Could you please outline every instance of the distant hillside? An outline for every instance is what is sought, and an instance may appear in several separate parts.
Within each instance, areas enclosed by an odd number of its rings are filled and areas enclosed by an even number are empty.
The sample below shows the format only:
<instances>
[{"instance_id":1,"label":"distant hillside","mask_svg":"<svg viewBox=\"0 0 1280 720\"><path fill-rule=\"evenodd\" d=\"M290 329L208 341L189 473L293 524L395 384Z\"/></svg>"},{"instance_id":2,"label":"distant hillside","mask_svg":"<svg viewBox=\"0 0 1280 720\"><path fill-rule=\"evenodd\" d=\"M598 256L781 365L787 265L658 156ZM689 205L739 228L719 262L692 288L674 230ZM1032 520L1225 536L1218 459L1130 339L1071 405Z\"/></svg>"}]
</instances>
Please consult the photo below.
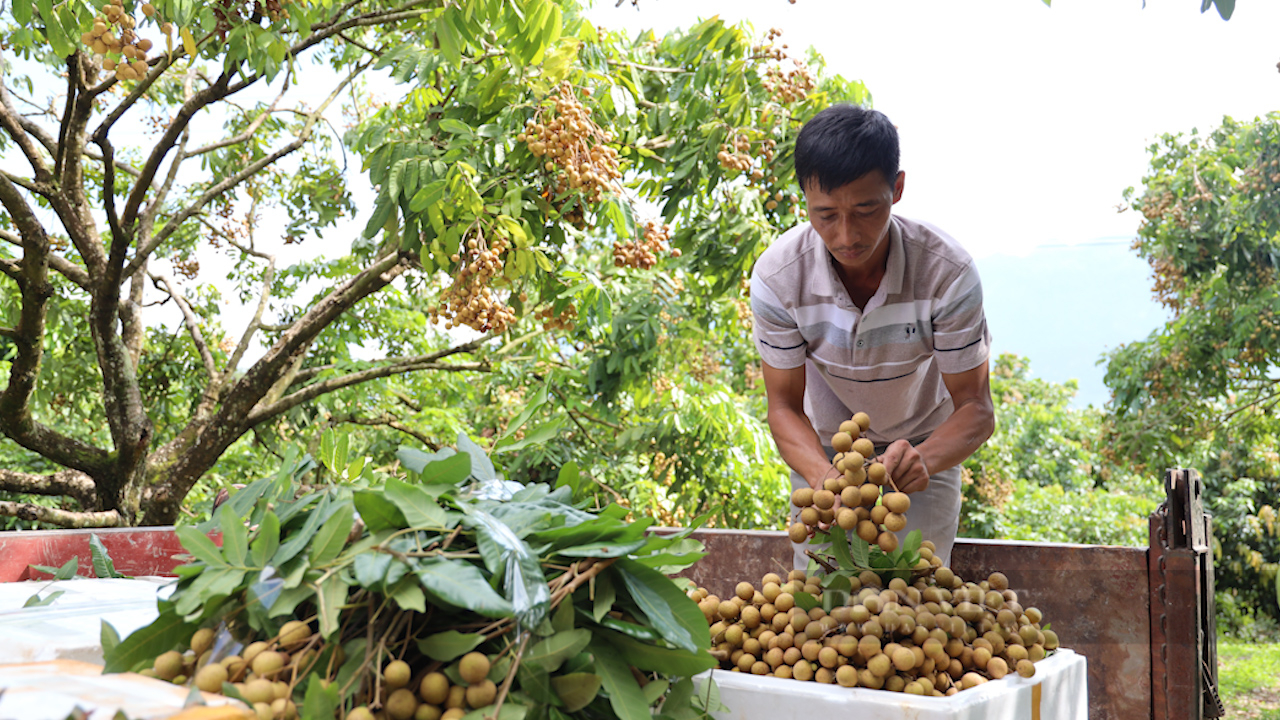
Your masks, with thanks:
<instances>
[{"instance_id":1,"label":"distant hillside","mask_svg":"<svg viewBox=\"0 0 1280 720\"><path fill-rule=\"evenodd\" d=\"M992 333L994 353L1012 352L1030 359L1033 376L1056 382L1078 379L1080 387L1075 406L1102 405L1110 397L1102 381L1106 367L1097 364L1103 353L1122 343L1142 339L1165 321L1167 314L1151 297L1149 267L1130 250L1128 240L1108 241L1090 244L1042 246L1025 256L994 255L976 259L983 283L987 318Z\"/></svg>"}]
</instances>

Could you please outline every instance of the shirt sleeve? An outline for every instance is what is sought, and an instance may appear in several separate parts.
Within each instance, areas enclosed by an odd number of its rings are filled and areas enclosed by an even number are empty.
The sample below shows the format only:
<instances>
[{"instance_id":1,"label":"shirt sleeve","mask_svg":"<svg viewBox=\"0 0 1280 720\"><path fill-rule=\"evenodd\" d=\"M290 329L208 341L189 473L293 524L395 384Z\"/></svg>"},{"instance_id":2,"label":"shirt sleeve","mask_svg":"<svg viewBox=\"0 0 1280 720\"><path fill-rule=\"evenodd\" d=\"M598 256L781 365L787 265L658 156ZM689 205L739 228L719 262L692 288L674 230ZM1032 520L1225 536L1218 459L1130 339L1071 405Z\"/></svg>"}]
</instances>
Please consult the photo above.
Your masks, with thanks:
<instances>
[{"instance_id":1,"label":"shirt sleeve","mask_svg":"<svg viewBox=\"0 0 1280 720\"><path fill-rule=\"evenodd\" d=\"M792 369L803 365L807 355L807 342L801 334L794 317L766 280L754 271L750 287L751 305L753 316L753 335L756 347L763 361L770 366L780 369Z\"/></svg>"},{"instance_id":2,"label":"shirt sleeve","mask_svg":"<svg viewBox=\"0 0 1280 720\"><path fill-rule=\"evenodd\" d=\"M947 286L935 306L932 319L933 325L935 357L940 371L945 374L954 374L973 369L989 359L991 340L985 319L981 282L974 264L970 262Z\"/></svg>"}]
</instances>

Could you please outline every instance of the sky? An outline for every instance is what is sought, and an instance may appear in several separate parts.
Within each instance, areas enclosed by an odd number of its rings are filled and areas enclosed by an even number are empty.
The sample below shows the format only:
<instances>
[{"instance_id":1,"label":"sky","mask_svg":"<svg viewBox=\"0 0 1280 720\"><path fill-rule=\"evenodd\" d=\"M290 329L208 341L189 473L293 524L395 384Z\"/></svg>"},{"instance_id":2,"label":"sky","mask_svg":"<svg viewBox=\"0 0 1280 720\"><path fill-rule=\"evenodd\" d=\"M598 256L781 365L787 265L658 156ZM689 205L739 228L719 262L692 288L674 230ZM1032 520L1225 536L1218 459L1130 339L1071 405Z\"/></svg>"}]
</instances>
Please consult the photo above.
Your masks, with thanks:
<instances>
[{"instance_id":1,"label":"sky","mask_svg":"<svg viewBox=\"0 0 1280 720\"><path fill-rule=\"evenodd\" d=\"M1280 108L1280 1L1239 0L1234 17L1225 23L1213 9L1201 15L1198 0L1142 0L1056 0L1051 8L1036 0L798 0L794 5L784 0L639 0L639 8L602 1L588 13L593 22L612 28L670 30L717 14L731 22L748 20L760 33L777 26L793 52L811 46L825 57L830 71L867 84L874 104L899 127L907 187L898 214L930 221L954 235L974 256L1025 254L1036 246L1113 240L1127 243L1138 226L1135 212L1117 213L1124 189L1139 184L1148 161L1147 147L1162 133L1214 127L1225 114L1244 119Z\"/></svg>"}]
</instances>

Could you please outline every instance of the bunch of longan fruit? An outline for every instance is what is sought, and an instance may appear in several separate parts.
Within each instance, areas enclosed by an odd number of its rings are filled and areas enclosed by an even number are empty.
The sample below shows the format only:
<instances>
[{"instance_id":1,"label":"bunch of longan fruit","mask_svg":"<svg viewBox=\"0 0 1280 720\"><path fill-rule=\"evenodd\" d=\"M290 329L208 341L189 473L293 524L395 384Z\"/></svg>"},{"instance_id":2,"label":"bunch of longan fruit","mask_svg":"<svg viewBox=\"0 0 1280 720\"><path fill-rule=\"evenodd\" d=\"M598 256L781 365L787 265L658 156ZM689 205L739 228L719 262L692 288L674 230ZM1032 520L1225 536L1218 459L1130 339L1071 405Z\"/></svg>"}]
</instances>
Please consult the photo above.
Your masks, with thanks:
<instances>
[{"instance_id":1,"label":"bunch of longan fruit","mask_svg":"<svg viewBox=\"0 0 1280 720\"><path fill-rule=\"evenodd\" d=\"M153 46L152 40L138 37L135 31L137 21L123 9L123 0L110 0L102 6L102 13L95 18L92 28L80 36L81 42L94 53L102 56L103 69L114 74L118 80L136 80L146 76L148 69L147 54ZM151 3L144 3L141 8L145 16L151 17L156 13ZM161 28L167 35L173 28L166 21Z\"/></svg>"},{"instance_id":2,"label":"bunch of longan fruit","mask_svg":"<svg viewBox=\"0 0 1280 720\"><path fill-rule=\"evenodd\" d=\"M793 542L802 543L815 532L834 523L844 530L852 530L865 542L875 544L886 554L895 551L899 545L896 533L906 527L905 513L909 510L911 502L909 495L897 491L884 465L871 459L874 454L874 445L869 439L861 436L872 424L866 412L857 412L848 420L843 422L830 443L837 452L832 465L842 474L825 480L823 488L816 490L807 487L794 490L790 501L800 509L798 521L789 526L788 534Z\"/></svg>"},{"instance_id":3,"label":"bunch of longan fruit","mask_svg":"<svg viewBox=\"0 0 1280 720\"><path fill-rule=\"evenodd\" d=\"M668 225L651 220L645 224L642 238L615 241L613 249L614 264L618 267L628 267L640 269L650 269L656 264L659 254L666 252L670 237L671 229ZM680 249L671 249L670 253L671 257L680 257L681 253Z\"/></svg>"},{"instance_id":4,"label":"bunch of longan fruit","mask_svg":"<svg viewBox=\"0 0 1280 720\"><path fill-rule=\"evenodd\" d=\"M445 321L446 330L465 325L479 332L504 332L517 319L515 311L497 296L490 287L496 277L501 281L504 267L502 256L508 247L505 238L499 237L485 246L483 236L468 238L460 253L450 256L453 262L462 264L454 281L442 294L440 304L429 311L431 322Z\"/></svg>"},{"instance_id":5,"label":"bunch of longan fruit","mask_svg":"<svg viewBox=\"0 0 1280 720\"><path fill-rule=\"evenodd\" d=\"M296 720L299 710L293 699L297 684L314 673L327 678L335 677L345 660L341 646L336 646L328 664L318 663L323 647L307 622L295 620L286 622L272 640L254 642L228 655L223 647L215 647L216 631L210 627L195 631L183 651L173 650L160 654L151 666L140 673L181 685L191 685L205 692L223 694L225 683L230 683L239 696L249 703L258 720ZM364 702L342 716L346 720L373 720L376 716L393 720L457 720L471 710L493 705L498 691L495 683L488 678L492 662L484 653L472 651L462 656L451 670L462 680L458 685L451 682L449 675L439 670L413 669L406 661L394 658L383 665L375 681L371 676L362 689Z\"/></svg>"},{"instance_id":6,"label":"bunch of longan fruit","mask_svg":"<svg viewBox=\"0 0 1280 720\"><path fill-rule=\"evenodd\" d=\"M545 157L544 169L556 177L556 194L578 191L591 202L599 202L604 194L616 191L616 180L622 177L618 164L618 152L610 145L614 140L614 136L600 127L591 117L592 111L578 100L572 85L566 81L550 99L552 107L539 110L537 115L526 123L525 130L516 137L519 142L526 143L531 153L537 157ZM590 91L584 88L583 95L589 95Z\"/></svg>"},{"instance_id":7,"label":"bunch of longan fruit","mask_svg":"<svg viewBox=\"0 0 1280 720\"><path fill-rule=\"evenodd\" d=\"M709 624L711 653L725 670L852 687L879 689L929 696L946 696L1013 673L1032 678L1036 662L1058 647L1057 634L1041 625L1042 616L1038 608L1022 606L1004 574L996 572L978 583L965 582L946 567L938 567L930 577L918 577L912 584L895 577L885 586L879 574L868 570L850 579L848 602L824 612L822 578L793 569L785 581L775 573L764 574L759 589L748 582L738 583L733 596L723 600L700 587L690 592ZM820 602L808 611L798 604L797 594L806 593ZM928 540L922 544L921 553L931 555L934 548Z\"/></svg>"}]
</instances>

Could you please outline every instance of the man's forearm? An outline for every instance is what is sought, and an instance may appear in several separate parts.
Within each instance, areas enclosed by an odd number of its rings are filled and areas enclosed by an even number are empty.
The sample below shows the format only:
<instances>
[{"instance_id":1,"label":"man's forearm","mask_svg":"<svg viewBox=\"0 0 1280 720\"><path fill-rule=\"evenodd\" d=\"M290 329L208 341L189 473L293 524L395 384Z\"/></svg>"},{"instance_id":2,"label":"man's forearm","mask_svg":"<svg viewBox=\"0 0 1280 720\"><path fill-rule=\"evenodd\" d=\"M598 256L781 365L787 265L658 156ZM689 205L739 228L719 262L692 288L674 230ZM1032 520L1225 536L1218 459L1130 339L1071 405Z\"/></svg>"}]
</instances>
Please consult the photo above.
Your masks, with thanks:
<instances>
[{"instance_id":1,"label":"man's forearm","mask_svg":"<svg viewBox=\"0 0 1280 720\"><path fill-rule=\"evenodd\" d=\"M769 409L768 420L771 432L784 462L804 478L815 489L820 488L824 479L835 472L813 427L805 416L789 409Z\"/></svg>"},{"instance_id":2,"label":"man's forearm","mask_svg":"<svg viewBox=\"0 0 1280 720\"><path fill-rule=\"evenodd\" d=\"M929 473L934 474L961 464L982 446L994 430L994 415L990 406L979 402L964 403L927 438L917 449Z\"/></svg>"}]
</instances>

